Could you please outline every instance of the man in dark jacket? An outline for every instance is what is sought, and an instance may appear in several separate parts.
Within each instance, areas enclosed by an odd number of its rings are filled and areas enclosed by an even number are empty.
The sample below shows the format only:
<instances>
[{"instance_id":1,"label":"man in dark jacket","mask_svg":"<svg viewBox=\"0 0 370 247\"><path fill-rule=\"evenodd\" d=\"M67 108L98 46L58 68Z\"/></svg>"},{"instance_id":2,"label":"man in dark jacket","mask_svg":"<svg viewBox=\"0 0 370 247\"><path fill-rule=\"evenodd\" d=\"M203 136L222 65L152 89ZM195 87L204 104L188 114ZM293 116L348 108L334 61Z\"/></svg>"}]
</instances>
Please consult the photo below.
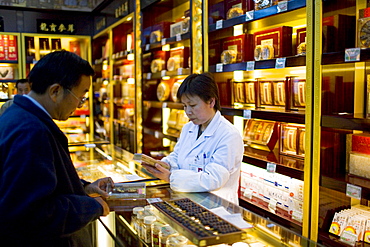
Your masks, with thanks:
<instances>
[{"instance_id":1,"label":"man in dark jacket","mask_svg":"<svg viewBox=\"0 0 370 247\"><path fill-rule=\"evenodd\" d=\"M0 118L0 236L1 246L49 246L91 246L92 239L89 229L94 221L100 216L109 214L109 207L101 197L89 197L88 193L100 193L103 197L107 195L101 188L112 182L109 178L101 179L91 184L81 181L78 176L70 158L67 139L52 119L67 120L77 107L81 106L86 99L84 95L88 92L94 72L89 63L73 53L64 50L51 53L42 58L34 67L29 74L29 80L32 84L32 91L27 95L22 96L16 95L13 104Z\"/></svg>"}]
</instances>

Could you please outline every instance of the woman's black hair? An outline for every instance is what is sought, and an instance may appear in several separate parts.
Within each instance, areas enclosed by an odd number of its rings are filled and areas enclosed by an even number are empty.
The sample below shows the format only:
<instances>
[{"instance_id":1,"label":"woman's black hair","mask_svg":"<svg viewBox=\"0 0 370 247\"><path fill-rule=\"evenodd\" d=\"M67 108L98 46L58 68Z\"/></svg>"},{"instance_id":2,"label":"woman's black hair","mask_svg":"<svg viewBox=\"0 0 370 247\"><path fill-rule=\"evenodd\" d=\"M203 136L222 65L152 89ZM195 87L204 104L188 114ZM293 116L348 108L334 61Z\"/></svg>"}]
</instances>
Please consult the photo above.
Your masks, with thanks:
<instances>
[{"instance_id":1,"label":"woman's black hair","mask_svg":"<svg viewBox=\"0 0 370 247\"><path fill-rule=\"evenodd\" d=\"M177 98L181 100L182 95L197 96L207 103L213 98L215 99L214 109L221 111L221 108L220 104L218 87L211 73L204 73L202 74L192 74L187 77L181 84L178 90L177 94Z\"/></svg>"}]
</instances>

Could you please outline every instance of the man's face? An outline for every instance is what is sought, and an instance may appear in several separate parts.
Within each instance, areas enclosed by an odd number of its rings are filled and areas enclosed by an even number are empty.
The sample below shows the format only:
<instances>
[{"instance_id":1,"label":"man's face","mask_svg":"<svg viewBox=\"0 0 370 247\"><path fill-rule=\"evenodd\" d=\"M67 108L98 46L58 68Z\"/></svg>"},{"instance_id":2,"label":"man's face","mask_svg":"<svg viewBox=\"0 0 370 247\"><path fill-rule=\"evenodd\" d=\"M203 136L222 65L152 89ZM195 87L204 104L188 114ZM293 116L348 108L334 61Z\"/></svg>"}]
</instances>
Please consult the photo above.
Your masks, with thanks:
<instances>
[{"instance_id":1,"label":"man's face","mask_svg":"<svg viewBox=\"0 0 370 247\"><path fill-rule=\"evenodd\" d=\"M79 85L69 90L65 90L64 95L64 97L60 103L58 108L58 116L55 117L55 119L60 120L67 120L73 113L76 109L77 108L82 106L81 102L86 95L89 90L91 82L91 77L89 76L84 75L81 77L81 81Z\"/></svg>"},{"instance_id":2,"label":"man's face","mask_svg":"<svg viewBox=\"0 0 370 247\"><path fill-rule=\"evenodd\" d=\"M31 89L30 85L27 81L26 83L18 83L17 88L17 94L20 95L24 95L29 93Z\"/></svg>"}]
</instances>

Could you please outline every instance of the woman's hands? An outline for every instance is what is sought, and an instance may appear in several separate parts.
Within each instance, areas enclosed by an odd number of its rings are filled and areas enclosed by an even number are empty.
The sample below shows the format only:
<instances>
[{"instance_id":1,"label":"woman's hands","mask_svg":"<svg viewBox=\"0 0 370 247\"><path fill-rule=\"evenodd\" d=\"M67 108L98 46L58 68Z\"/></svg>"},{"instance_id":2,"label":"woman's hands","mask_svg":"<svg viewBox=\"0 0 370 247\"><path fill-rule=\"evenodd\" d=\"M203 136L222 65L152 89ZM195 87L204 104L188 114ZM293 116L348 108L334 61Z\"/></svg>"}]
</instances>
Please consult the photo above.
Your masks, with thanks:
<instances>
[{"instance_id":1,"label":"woman's hands","mask_svg":"<svg viewBox=\"0 0 370 247\"><path fill-rule=\"evenodd\" d=\"M170 177L171 173L169 169L164 168L164 167L157 163L156 162L155 167L148 165L144 163L142 163L142 164L147 171L156 177L167 182L170 182Z\"/></svg>"}]
</instances>

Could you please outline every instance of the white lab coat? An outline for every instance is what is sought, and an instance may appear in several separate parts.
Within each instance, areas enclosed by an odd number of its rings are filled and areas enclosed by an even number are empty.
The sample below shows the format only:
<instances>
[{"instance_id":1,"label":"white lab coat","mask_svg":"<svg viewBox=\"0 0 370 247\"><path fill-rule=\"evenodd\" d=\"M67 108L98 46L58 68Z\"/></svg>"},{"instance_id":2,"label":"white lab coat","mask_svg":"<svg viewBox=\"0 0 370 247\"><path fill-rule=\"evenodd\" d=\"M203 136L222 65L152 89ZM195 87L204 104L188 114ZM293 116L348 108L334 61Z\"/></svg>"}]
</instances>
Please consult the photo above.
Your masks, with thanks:
<instances>
[{"instance_id":1,"label":"white lab coat","mask_svg":"<svg viewBox=\"0 0 370 247\"><path fill-rule=\"evenodd\" d=\"M233 203L238 204L238 190L241 164L244 150L244 146L241 134L234 126L217 111L214 117L197 141L197 137L199 126L190 122L184 125L181 134L173 152L168 156L162 159L171 165L170 186L174 191L187 192L211 192Z\"/></svg>"}]
</instances>

